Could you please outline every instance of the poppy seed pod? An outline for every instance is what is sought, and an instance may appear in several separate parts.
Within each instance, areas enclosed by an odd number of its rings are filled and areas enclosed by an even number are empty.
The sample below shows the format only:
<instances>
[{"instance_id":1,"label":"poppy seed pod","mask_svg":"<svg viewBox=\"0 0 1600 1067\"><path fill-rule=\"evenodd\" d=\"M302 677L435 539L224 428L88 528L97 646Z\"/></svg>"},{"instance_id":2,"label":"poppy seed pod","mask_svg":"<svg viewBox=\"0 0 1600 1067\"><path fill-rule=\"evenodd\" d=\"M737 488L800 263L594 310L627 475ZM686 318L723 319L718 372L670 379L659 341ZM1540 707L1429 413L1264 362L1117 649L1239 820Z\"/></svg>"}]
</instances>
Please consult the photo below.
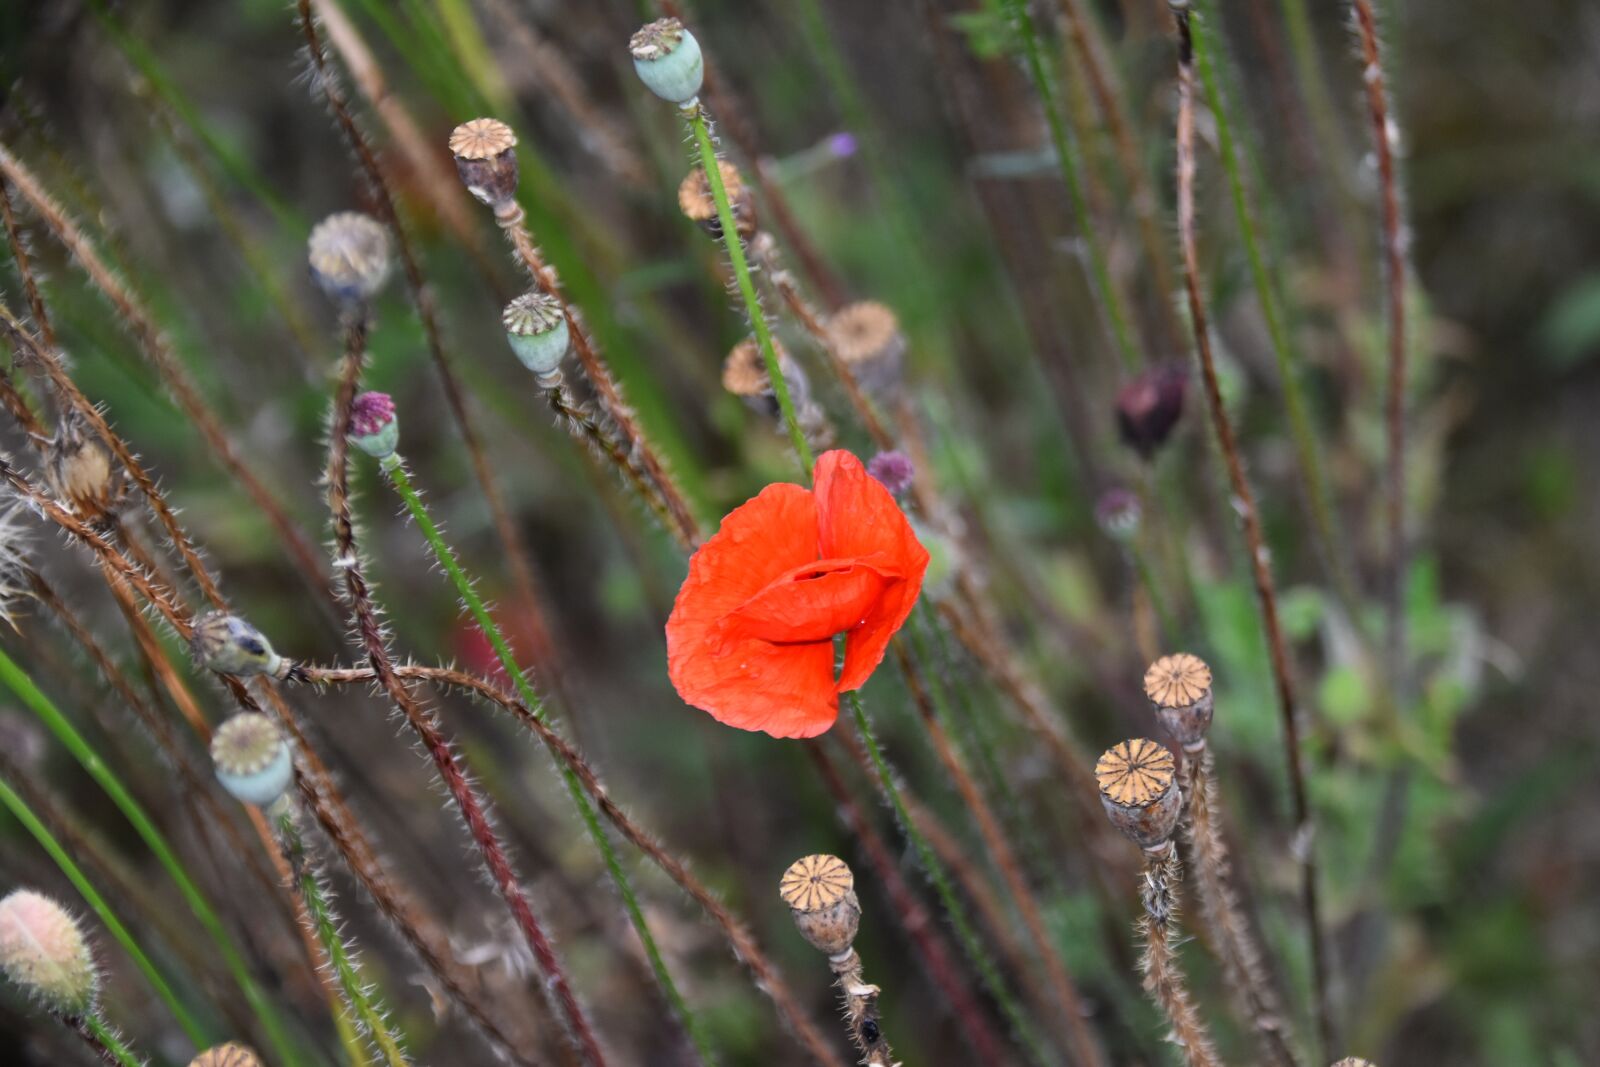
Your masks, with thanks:
<instances>
[{"instance_id":1,"label":"poppy seed pod","mask_svg":"<svg viewBox=\"0 0 1600 1067\"><path fill-rule=\"evenodd\" d=\"M0 970L48 1011L72 1020L91 1014L98 996L99 979L87 941L74 918L52 899L33 891L18 889L0 900Z\"/></svg>"},{"instance_id":2,"label":"poppy seed pod","mask_svg":"<svg viewBox=\"0 0 1600 1067\"><path fill-rule=\"evenodd\" d=\"M1144 460L1149 460L1170 435L1182 414L1187 382L1187 372L1181 364L1167 364L1146 371L1120 389L1116 400L1118 427L1124 442L1135 450Z\"/></svg>"},{"instance_id":3,"label":"poppy seed pod","mask_svg":"<svg viewBox=\"0 0 1600 1067\"><path fill-rule=\"evenodd\" d=\"M262 1061L253 1050L239 1043L230 1042L203 1051L190 1062L189 1067L263 1067Z\"/></svg>"},{"instance_id":4,"label":"poppy seed pod","mask_svg":"<svg viewBox=\"0 0 1600 1067\"><path fill-rule=\"evenodd\" d=\"M854 888L853 874L844 861L832 855L814 854L798 859L786 870L780 882L780 896L789 907L797 927L804 938L818 950L830 956L839 956L850 949L859 928L861 909Z\"/></svg>"},{"instance_id":5,"label":"poppy seed pod","mask_svg":"<svg viewBox=\"0 0 1600 1067\"><path fill-rule=\"evenodd\" d=\"M1205 662L1188 652L1162 656L1148 668L1144 676L1144 689L1163 727L1172 738L1187 749L1202 745L1213 718L1214 702L1211 670Z\"/></svg>"},{"instance_id":6,"label":"poppy seed pod","mask_svg":"<svg viewBox=\"0 0 1600 1067\"><path fill-rule=\"evenodd\" d=\"M831 315L827 324L827 332L835 351L865 390L876 397L891 395L901 382L907 344L895 314L889 307L874 301L864 301L848 305Z\"/></svg>"},{"instance_id":7,"label":"poppy seed pod","mask_svg":"<svg viewBox=\"0 0 1600 1067\"><path fill-rule=\"evenodd\" d=\"M1103 806L1112 824L1146 850L1159 850L1169 842L1181 810L1181 794L1175 774L1176 762L1171 752L1154 741L1139 738L1120 743L1103 753L1096 765L1095 772Z\"/></svg>"},{"instance_id":8,"label":"poppy seed pod","mask_svg":"<svg viewBox=\"0 0 1600 1067\"><path fill-rule=\"evenodd\" d=\"M78 516L91 523L103 522L111 517L123 494L124 484L109 452L98 442L88 438L70 421L64 422L49 447L45 474L52 491Z\"/></svg>"},{"instance_id":9,"label":"poppy seed pod","mask_svg":"<svg viewBox=\"0 0 1600 1067\"><path fill-rule=\"evenodd\" d=\"M471 194L481 202L492 207L497 207L514 199L519 175L517 158L514 150L517 143L516 135L509 125L494 118L477 118L456 127L448 142L461 180Z\"/></svg>"},{"instance_id":10,"label":"poppy seed pod","mask_svg":"<svg viewBox=\"0 0 1600 1067\"><path fill-rule=\"evenodd\" d=\"M244 712L229 718L213 735L210 750L218 780L235 799L259 807L267 807L279 799L293 783L294 769L290 751L278 726L265 715L257 712Z\"/></svg>"},{"instance_id":11,"label":"poppy seed pod","mask_svg":"<svg viewBox=\"0 0 1600 1067\"><path fill-rule=\"evenodd\" d=\"M651 91L666 100L687 108L696 101L704 79L704 63L700 48L694 36L676 18L666 18L646 24L630 38L629 48L637 75Z\"/></svg>"},{"instance_id":12,"label":"poppy seed pod","mask_svg":"<svg viewBox=\"0 0 1600 1067\"><path fill-rule=\"evenodd\" d=\"M720 239L722 232L721 223L715 199L705 169L696 166L684 179L678 190L678 204L685 217L699 226L712 237ZM744 182L736 166L724 160L718 159L718 170L735 220L736 228L741 239L749 240L757 230L757 214L753 192Z\"/></svg>"},{"instance_id":13,"label":"poppy seed pod","mask_svg":"<svg viewBox=\"0 0 1600 1067\"><path fill-rule=\"evenodd\" d=\"M724 363L722 384L727 391L741 398L752 411L765 418L781 419L781 410L758 342L753 338L747 338L732 349ZM773 347L793 404L797 410L806 407L810 400L809 383L803 371L775 338Z\"/></svg>"},{"instance_id":14,"label":"poppy seed pod","mask_svg":"<svg viewBox=\"0 0 1600 1067\"><path fill-rule=\"evenodd\" d=\"M514 299L504 309L502 319L509 343L520 361L544 383L548 379L559 377L559 368L570 346L570 329L560 301L550 294L541 290L532 290Z\"/></svg>"},{"instance_id":15,"label":"poppy seed pod","mask_svg":"<svg viewBox=\"0 0 1600 1067\"><path fill-rule=\"evenodd\" d=\"M343 307L365 304L384 286L393 265L390 237L385 227L374 218L358 212L341 212L325 218L313 229L308 242L308 260L313 277L330 300Z\"/></svg>"},{"instance_id":16,"label":"poppy seed pod","mask_svg":"<svg viewBox=\"0 0 1600 1067\"><path fill-rule=\"evenodd\" d=\"M277 678L287 677L290 669L290 662L277 654L264 636L244 619L234 615L215 611L207 613L196 620L191 638L191 652L197 663L215 672L245 677L264 674Z\"/></svg>"},{"instance_id":17,"label":"poppy seed pod","mask_svg":"<svg viewBox=\"0 0 1600 1067\"><path fill-rule=\"evenodd\" d=\"M398 422L395 406L390 396L379 392L365 392L356 396L352 402L351 417L347 439L356 447L373 458L382 460L394 455L398 446Z\"/></svg>"}]
</instances>

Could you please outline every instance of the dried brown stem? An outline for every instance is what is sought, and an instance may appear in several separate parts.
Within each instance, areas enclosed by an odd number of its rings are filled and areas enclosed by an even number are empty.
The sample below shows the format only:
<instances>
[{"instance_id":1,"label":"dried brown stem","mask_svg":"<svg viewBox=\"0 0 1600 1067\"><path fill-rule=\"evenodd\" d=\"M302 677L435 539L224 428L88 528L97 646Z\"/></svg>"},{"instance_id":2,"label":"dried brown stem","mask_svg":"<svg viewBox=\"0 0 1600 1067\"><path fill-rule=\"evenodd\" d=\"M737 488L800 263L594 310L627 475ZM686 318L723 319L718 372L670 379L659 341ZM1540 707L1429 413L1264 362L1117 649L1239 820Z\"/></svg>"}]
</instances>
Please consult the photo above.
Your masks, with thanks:
<instances>
[{"instance_id":1,"label":"dried brown stem","mask_svg":"<svg viewBox=\"0 0 1600 1067\"><path fill-rule=\"evenodd\" d=\"M1274 679L1290 785L1296 857L1300 874L1300 892L1311 952L1313 985L1320 1035L1326 1048L1332 1046L1332 1018L1328 987L1328 963L1322 933L1313 824L1300 741L1295 688L1288 647L1279 616L1276 588L1256 500L1245 472L1234 429L1222 399L1200 283L1194 196L1196 157L1194 142L1195 78L1187 8L1173 8L1179 36L1179 99L1177 119L1177 211L1182 264L1194 339L1211 421L1225 464L1249 559Z\"/></svg>"},{"instance_id":2,"label":"dried brown stem","mask_svg":"<svg viewBox=\"0 0 1600 1067\"><path fill-rule=\"evenodd\" d=\"M577 401L564 384L559 384L544 390L545 397L560 424L574 437L590 445L620 473L638 499L644 503L664 529L676 533L678 528L662 497L653 489L648 477L630 457L627 448L590 405ZM693 547L680 541L680 545L687 550Z\"/></svg>"},{"instance_id":3,"label":"dried brown stem","mask_svg":"<svg viewBox=\"0 0 1600 1067\"><path fill-rule=\"evenodd\" d=\"M8 186L5 181L0 181L0 215L3 219L8 241L35 324L46 347L53 350L56 346L55 334L32 266L25 239L18 226Z\"/></svg>"},{"instance_id":4,"label":"dried brown stem","mask_svg":"<svg viewBox=\"0 0 1600 1067\"><path fill-rule=\"evenodd\" d=\"M1138 925L1143 945L1141 961L1144 987L1171 1027L1170 1040L1181 1049L1188 1067L1221 1067L1221 1063L1188 989L1176 952L1178 938L1177 915L1180 902L1181 867L1174 847L1169 842L1159 854L1147 852L1141 899L1146 913Z\"/></svg>"},{"instance_id":5,"label":"dried brown stem","mask_svg":"<svg viewBox=\"0 0 1600 1067\"><path fill-rule=\"evenodd\" d=\"M851 946L841 954L829 957L829 965L836 978L842 1001L841 1012L852 1041L862 1055L860 1062L865 1067L897 1067L892 1050L881 1028L877 1003L881 988L865 983L861 959Z\"/></svg>"}]
</instances>

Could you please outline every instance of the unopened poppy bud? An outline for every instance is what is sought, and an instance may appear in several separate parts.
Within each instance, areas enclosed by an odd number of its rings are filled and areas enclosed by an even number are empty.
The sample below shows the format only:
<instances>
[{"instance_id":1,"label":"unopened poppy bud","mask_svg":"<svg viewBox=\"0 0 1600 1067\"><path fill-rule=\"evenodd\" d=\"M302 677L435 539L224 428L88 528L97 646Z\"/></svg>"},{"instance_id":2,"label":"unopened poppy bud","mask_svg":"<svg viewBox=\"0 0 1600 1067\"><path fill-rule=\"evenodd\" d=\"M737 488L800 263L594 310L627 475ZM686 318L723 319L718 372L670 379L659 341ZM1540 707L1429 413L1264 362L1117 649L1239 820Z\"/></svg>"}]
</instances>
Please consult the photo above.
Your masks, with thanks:
<instances>
[{"instance_id":1,"label":"unopened poppy bud","mask_svg":"<svg viewBox=\"0 0 1600 1067\"><path fill-rule=\"evenodd\" d=\"M308 244L308 259L313 276L329 299L342 306L361 305L370 300L385 284L393 264L390 237L385 227L374 218L358 212L341 212L325 218L312 231Z\"/></svg>"},{"instance_id":2,"label":"unopened poppy bud","mask_svg":"<svg viewBox=\"0 0 1600 1067\"><path fill-rule=\"evenodd\" d=\"M203 1051L190 1062L189 1067L264 1067L257 1053L244 1045L232 1041Z\"/></svg>"},{"instance_id":3,"label":"unopened poppy bud","mask_svg":"<svg viewBox=\"0 0 1600 1067\"><path fill-rule=\"evenodd\" d=\"M875 301L864 301L848 305L828 317L827 332L836 353L867 392L878 397L891 395L900 386L907 344L895 314L889 307Z\"/></svg>"},{"instance_id":4,"label":"unopened poppy bud","mask_svg":"<svg viewBox=\"0 0 1600 1067\"><path fill-rule=\"evenodd\" d=\"M264 636L254 627L238 616L216 611L205 614L196 620L190 642L193 657L201 665L215 672L245 677L263 674L278 678L287 676L290 669L289 661L278 655Z\"/></svg>"},{"instance_id":5,"label":"unopened poppy bud","mask_svg":"<svg viewBox=\"0 0 1600 1067\"><path fill-rule=\"evenodd\" d=\"M1102 494L1096 504L1094 513L1097 523L1106 535L1116 541L1131 542L1137 535L1142 517L1142 508L1137 495L1123 488L1112 488Z\"/></svg>"},{"instance_id":6,"label":"unopened poppy bud","mask_svg":"<svg viewBox=\"0 0 1600 1067\"><path fill-rule=\"evenodd\" d=\"M732 349L724 363L722 383L727 391L741 398L751 410L766 418L777 419L781 417L781 410L758 342L753 338L747 338ZM809 383L802 369L794 362L780 343L774 338L773 347L793 404L797 410L806 407L809 401Z\"/></svg>"},{"instance_id":7,"label":"unopened poppy bud","mask_svg":"<svg viewBox=\"0 0 1600 1067\"><path fill-rule=\"evenodd\" d=\"M701 50L694 36L676 18L666 18L646 24L631 37L629 47L638 76L652 92L666 100L686 107L694 103L701 89L704 77L704 64Z\"/></svg>"},{"instance_id":8,"label":"unopened poppy bud","mask_svg":"<svg viewBox=\"0 0 1600 1067\"><path fill-rule=\"evenodd\" d=\"M797 859L785 872L780 883L780 896L789 907L797 927L804 938L818 950L830 956L839 956L850 949L859 929L861 910L854 888L853 873L841 859L832 855L814 854Z\"/></svg>"},{"instance_id":9,"label":"unopened poppy bud","mask_svg":"<svg viewBox=\"0 0 1600 1067\"><path fill-rule=\"evenodd\" d=\"M62 907L49 898L33 891L18 889L0 900L0 971L48 1011L68 1019L82 1018L94 1011L99 982L92 954L79 925Z\"/></svg>"},{"instance_id":10,"label":"unopened poppy bud","mask_svg":"<svg viewBox=\"0 0 1600 1067\"><path fill-rule=\"evenodd\" d=\"M1173 739L1187 749L1203 744L1213 718L1214 704L1211 670L1205 662L1188 652L1162 656L1148 668L1144 677L1144 689L1163 727Z\"/></svg>"},{"instance_id":11,"label":"unopened poppy bud","mask_svg":"<svg viewBox=\"0 0 1600 1067\"><path fill-rule=\"evenodd\" d=\"M235 799L259 807L267 807L283 796L293 782L294 770L290 750L278 726L265 715L257 712L244 712L229 718L213 735L210 750L218 780Z\"/></svg>"},{"instance_id":12,"label":"unopened poppy bud","mask_svg":"<svg viewBox=\"0 0 1600 1067\"><path fill-rule=\"evenodd\" d=\"M356 396L352 403L351 418L347 437L350 443L368 455L381 460L394 455L398 446L398 422L395 406L390 396L379 392L365 392Z\"/></svg>"},{"instance_id":13,"label":"unopened poppy bud","mask_svg":"<svg viewBox=\"0 0 1600 1067\"><path fill-rule=\"evenodd\" d=\"M720 237L722 233L720 218L714 196L704 168L696 167L688 174L680 185L678 193L678 203L683 215L713 237ZM739 237L748 241L757 230L757 212L753 193L743 180L736 166L724 160L718 159L718 169L735 221Z\"/></svg>"},{"instance_id":14,"label":"unopened poppy bud","mask_svg":"<svg viewBox=\"0 0 1600 1067\"><path fill-rule=\"evenodd\" d=\"M915 469L911 459L905 453L895 450L877 453L867 464L868 472L888 489L891 494L898 497L906 493L913 486Z\"/></svg>"},{"instance_id":15,"label":"unopened poppy bud","mask_svg":"<svg viewBox=\"0 0 1600 1067\"><path fill-rule=\"evenodd\" d=\"M1119 390L1116 402L1119 431L1125 443L1137 451L1147 461L1168 438L1182 415L1188 375L1181 364L1167 364L1144 372Z\"/></svg>"},{"instance_id":16,"label":"unopened poppy bud","mask_svg":"<svg viewBox=\"0 0 1600 1067\"><path fill-rule=\"evenodd\" d=\"M108 450L97 441L89 439L70 421L64 423L49 447L46 468L47 480L55 495L77 515L89 523L99 523L111 518L123 495L124 484Z\"/></svg>"},{"instance_id":17,"label":"unopened poppy bud","mask_svg":"<svg viewBox=\"0 0 1600 1067\"><path fill-rule=\"evenodd\" d=\"M517 158L514 150L517 143L516 135L509 125L494 118L477 118L456 127L448 142L461 180L471 194L485 205L497 207L514 199L519 175Z\"/></svg>"},{"instance_id":18,"label":"unopened poppy bud","mask_svg":"<svg viewBox=\"0 0 1600 1067\"><path fill-rule=\"evenodd\" d=\"M1111 822L1128 837L1147 850L1159 850L1169 842L1181 811L1181 794L1175 774L1176 762L1171 752L1154 741L1141 738L1123 742L1107 750L1097 762L1095 772L1103 806Z\"/></svg>"},{"instance_id":19,"label":"unopened poppy bud","mask_svg":"<svg viewBox=\"0 0 1600 1067\"><path fill-rule=\"evenodd\" d=\"M561 302L552 295L541 290L532 290L514 299L504 309L502 319L509 343L521 362L543 382L556 376L570 346L570 330Z\"/></svg>"}]
</instances>

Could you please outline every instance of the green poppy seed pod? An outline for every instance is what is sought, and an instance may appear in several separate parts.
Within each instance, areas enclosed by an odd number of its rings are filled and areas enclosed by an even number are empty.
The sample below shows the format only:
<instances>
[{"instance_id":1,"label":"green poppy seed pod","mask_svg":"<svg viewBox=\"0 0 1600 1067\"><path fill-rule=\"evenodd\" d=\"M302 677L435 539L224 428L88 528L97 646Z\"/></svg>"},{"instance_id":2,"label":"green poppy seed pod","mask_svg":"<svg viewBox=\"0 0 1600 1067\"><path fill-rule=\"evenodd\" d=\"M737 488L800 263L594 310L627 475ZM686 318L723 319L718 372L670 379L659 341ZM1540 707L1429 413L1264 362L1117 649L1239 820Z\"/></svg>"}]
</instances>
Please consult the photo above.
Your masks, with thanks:
<instances>
[{"instance_id":1,"label":"green poppy seed pod","mask_svg":"<svg viewBox=\"0 0 1600 1067\"><path fill-rule=\"evenodd\" d=\"M508 124L492 118L478 118L457 126L450 137L449 144L460 178L470 193L482 203L496 208L514 199L519 175L517 158L514 150L517 143L516 135Z\"/></svg>"},{"instance_id":2,"label":"green poppy seed pod","mask_svg":"<svg viewBox=\"0 0 1600 1067\"><path fill-rule=\"evenodd\" d=\"M645 25L631 37L629 47L638 76L651 91L666 100L687 108L696 101L704 80L704 65L702 53L694 36L676 18L665 18Z\"/></svg>"},{"instance_id":3,"label":"green poppy seed pod","mask_svg":"<svg viewBox=\"0 0 1600 1067\"><path fill-rule=\"evenodd\" d=\"M196 620L191 639L191 652L197 663L215 672L245 677L264 674L277 678L287 677L290 666L289 662L277 654L264 636L244 619L234 615L216 611L207 613Z\"/></svg>"},{"instance_id":4,"label":"green poppy seed pod","mask_svg":"<svg viewBox=\"0 0 1600 1067\"><path fill-rule=\"evenodd\" d=\"M1146 850L1159 851L1169 843L1181 810L1181 794L1176 777L1176 762L1172 752L1153 741L1139 738L1123 742L1107 750L1097 762L1095 773L1104 809L1113 825Z\"/></svg>"},{"instance_id":5,"label":"green poppy seed pod","mask_svg":"<svg viewBox=\"0 0 1600 1067\"><path fill-rule=\"evenodd\" d=\"M190 1062L189 1067L263 1067L263 1063L256 1052L244 1045L233 1041L203 1051Z\"/></svg>"},{"instance_id":6,"label":"green poppy seed pod","mask_svg":"<svg viewBox=\"0 0 1600 1067\"><path fill-rule=\"evenodd\" d=\"M557 375L570 343L570 331L561 303L552 295L540 290L532 290L514 299L504 309L502 319L509 343L521 362L543 381Z\"/></svg>"},{"instance_id":7,"label":"green poppy seed pod","mask_svg":"<svg viewBox=\"0 0 1600 1067\"><path fill-rule=\"evenodd\" d=\"M1203 745L1214 714L1214 701L1211 670L1200 658L1188 653L1162 656L1148 668L1144 678L1144 690L1155 709L1159 721L1172 738L1188 750Z\"/></svg>"},{"instance_id":8,"label":"green poppy seed pod","mask_svg":"<svg viewBox=\"0 0 1600 1067\"><path fill-rule=\"evenodd\" d=\"M356 396L352 403L350 424L347 438L351 444L373 458L382 460L394 455L398 446L398 421L394 403L386 393L366 392Z\"/></svg>"},{"instance_id":9,"label":"green poppy seed pod","mask_svg":"<svg viewBox=\"0 0 1600 1067\"><path fill-rule=\"evenodd\" d=\"M0 900L0 970L48 1011L71 1020L91 1014L97 1001L99 981L91 951L78 924L62 907L49 898L33 891L18 889Z\"/></svg>"},{"instance_id":10,"label":"green poppy seed pod","mask_svg":"<svg viewBox=\"0 0 1600 1067\"><path fill-rule=\"evenodd\" d=\"M341 212L325 218L313 229L308 242L308 259L312 275L329 299L343 308L365 304L382 288L393 266L390 236L382 224L372 217L356 212Z\"/></svg>"},{"instance_id":11,"label":"green poppy seed pod","mask_svg":"<svg viewBox=\"0 0 1600 1067\"><path fill-rule=\"evenodd\" d=\"M289 748L276 724L265 715L257 712L244 712L229 718L213 735L210 751L218 780L235 799L259 807L267 807L283 796L293 782L294 768Z\"/></svg>"},{"instance_id":12,"label":"green poppy seed pod","mask_svg":"<svg viewBox=\"0 0 1600 1067\"><path fill-rule=\"evenodd\" d=\"M840 858L816 853L797 860L786 870L780 882L780 896L790 908L792 916L803 937L818 950L833 958L850 950L859 928L861 910L854 888L853 873Z\"/></svg>"}]
</instances>

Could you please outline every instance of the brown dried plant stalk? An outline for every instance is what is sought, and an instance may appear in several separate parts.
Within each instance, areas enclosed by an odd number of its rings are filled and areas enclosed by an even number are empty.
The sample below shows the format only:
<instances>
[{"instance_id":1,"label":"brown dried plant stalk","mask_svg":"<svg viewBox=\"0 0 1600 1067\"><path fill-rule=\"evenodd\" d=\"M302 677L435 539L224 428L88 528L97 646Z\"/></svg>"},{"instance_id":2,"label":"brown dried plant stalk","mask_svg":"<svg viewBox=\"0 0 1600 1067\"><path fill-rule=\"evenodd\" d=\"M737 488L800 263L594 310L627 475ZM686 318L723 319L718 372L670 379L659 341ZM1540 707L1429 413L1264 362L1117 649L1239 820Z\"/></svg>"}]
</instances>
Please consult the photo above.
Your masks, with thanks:
<instances>
[{"instance_id":1,"label":"brown dried plant stalk","mask_svg":"<svg viewBox=\"0 0 1600 1067\"><path fill-rule=\"evenodd\" d=\"M1146 913L1139 923L1143 949L1141 963L1145 988L1166 1016L1172 1028L1172 1039L1181 1047L1188 1067L1217 1067L1221 1065L1189 992L1175 950L1179 939L1176 922L1180 902L1181 866L1176 849L1169 844L1159 855L1148 852L1140 899Z\"/></svg>"},{"instance_id":2,"label":"brown dried plant stalk","mask_svg":"<svg viewBox=\"0 0 1600 1067\"><path fill-rule=\"evenodd\" d=\"M1222 399L1211 343L1207 313L1201 291L1195 210L1195 77L1187 1L1172 6L1179 39L1177 141L1177 217L1183 271L1195 345L1210 417L1239 517L1273 672L1290 786L1296 857L1299 864L1301 900L1310 948L1316 1017L1323 1046L1332 1046L1332 1009L1329 996L1329 966L1322 932L1313 821L1300 742L1295 683L1286 639L1279 616L1276 588L1255 496L1247 478L1234 429Z\"/></svg>"}]
</instances>

